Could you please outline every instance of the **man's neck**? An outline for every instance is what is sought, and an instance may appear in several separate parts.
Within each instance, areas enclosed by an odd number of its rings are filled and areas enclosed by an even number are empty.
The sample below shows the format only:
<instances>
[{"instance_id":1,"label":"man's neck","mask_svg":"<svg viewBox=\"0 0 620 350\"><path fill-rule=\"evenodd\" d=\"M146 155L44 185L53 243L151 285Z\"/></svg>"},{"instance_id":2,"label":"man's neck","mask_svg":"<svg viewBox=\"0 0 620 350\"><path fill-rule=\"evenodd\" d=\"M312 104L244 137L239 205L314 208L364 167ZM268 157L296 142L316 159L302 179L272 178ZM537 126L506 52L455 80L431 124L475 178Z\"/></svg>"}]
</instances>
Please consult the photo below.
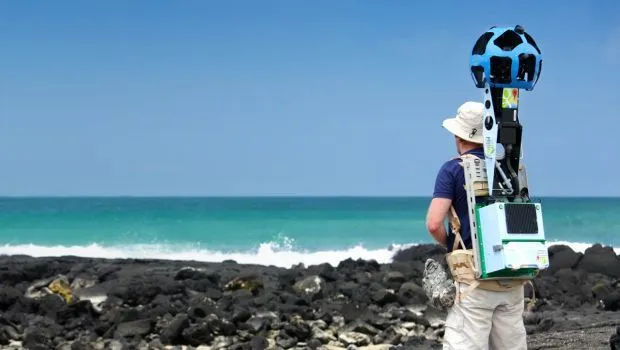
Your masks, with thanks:
<instances>
[{"instance_id":1,"label":"man's neck","mask_svg":"<svg viewBox=\"0 0 620 350\"><path fill-rule=\"evenodd\" d=\"M475 145L477 146L468 146L461 150L460 155L462 155L466 153L481 147L482 146Z\"/></svg>"}]
</instances>

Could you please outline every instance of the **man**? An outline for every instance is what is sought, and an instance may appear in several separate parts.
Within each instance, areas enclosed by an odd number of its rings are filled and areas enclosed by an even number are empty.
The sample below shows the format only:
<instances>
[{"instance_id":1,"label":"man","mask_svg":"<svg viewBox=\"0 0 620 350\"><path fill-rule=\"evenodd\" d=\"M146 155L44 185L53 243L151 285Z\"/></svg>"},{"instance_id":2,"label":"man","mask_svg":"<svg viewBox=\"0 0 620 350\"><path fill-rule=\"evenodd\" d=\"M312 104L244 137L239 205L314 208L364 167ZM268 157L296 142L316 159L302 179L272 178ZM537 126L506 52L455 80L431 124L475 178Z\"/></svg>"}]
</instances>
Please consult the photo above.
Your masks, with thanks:
<instances>
[{"instance_id":1,"label":"man","mask_svg":"<svg viewBox=\"0 0 620 350\"><path fill-rule=\"evenodd\" d=\"M444 349L511 349L527 349L526 335L523 319L524 293L523 284L504 291L487 290L482 284L467 293L465 297L449 309L445 327L444 342ZM454 245L455 235L449 232L443 223L453 205L460 223L460 234L466 249L472 249L467 202L466 197L464 171L459 157L443 163L437 175L433 195L427 214L427 228L432 237L451 252ZM483 145L483 104L475 102L467 102L458 107L456 117L444 120L442 126L454 135L458 155L471 154L484 160ZM460 283L457 287L460 291L468 289L468 284Z\"/></svg>"}]
</instances>

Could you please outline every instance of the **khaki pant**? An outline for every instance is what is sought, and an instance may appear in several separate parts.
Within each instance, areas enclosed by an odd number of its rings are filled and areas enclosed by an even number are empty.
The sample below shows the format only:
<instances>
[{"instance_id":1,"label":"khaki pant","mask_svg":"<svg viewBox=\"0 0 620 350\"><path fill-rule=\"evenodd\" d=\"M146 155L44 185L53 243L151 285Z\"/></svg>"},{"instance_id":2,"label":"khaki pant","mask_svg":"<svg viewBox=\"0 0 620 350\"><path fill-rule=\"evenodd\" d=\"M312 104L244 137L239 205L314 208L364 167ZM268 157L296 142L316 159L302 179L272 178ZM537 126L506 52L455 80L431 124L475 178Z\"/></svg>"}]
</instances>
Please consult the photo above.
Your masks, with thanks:
<instances>
[{"instance_id":1,"label":"khaki pant","mask_svg":"<svg viewBox=\"0 0 620 350\"><path fill-rule=\"evenodd\" d=\"M524 290L522 286L509 291L490 291L477 288L468 293L459 303L452 306L447 315L443 345L443 350L486 350L490 349L505 350L527 350L526 333L523 320L524 300ZM462 283L460 290L465 290L468 286Z\"/></svg>"}]
</instances>

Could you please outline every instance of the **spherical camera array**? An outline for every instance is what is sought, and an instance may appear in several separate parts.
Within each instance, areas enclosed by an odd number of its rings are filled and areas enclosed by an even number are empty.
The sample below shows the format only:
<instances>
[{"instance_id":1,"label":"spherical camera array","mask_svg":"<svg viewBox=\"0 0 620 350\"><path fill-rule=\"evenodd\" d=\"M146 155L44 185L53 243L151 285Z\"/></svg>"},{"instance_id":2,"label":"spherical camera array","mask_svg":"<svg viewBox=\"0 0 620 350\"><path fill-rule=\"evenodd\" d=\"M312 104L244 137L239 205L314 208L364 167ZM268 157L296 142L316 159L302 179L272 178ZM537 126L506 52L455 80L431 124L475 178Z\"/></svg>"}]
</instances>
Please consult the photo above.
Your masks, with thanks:
<instances>
[{"instance_id":1,"label":"spherical camera array","mask_svg":"<svg viewBox=\"0 0 620 350\"><path fill-rule=\"evenodd\" d=\"M493 88L512 88L523 89L532 91L540 76L542 65L542 56L539 48L532 37L526 32L522 26L518 25L513 27L492 27L478 38L472 50L472 54L470 58L470 69L476 87L483 88L487 85Z\"/></svg>"}]
</instances>

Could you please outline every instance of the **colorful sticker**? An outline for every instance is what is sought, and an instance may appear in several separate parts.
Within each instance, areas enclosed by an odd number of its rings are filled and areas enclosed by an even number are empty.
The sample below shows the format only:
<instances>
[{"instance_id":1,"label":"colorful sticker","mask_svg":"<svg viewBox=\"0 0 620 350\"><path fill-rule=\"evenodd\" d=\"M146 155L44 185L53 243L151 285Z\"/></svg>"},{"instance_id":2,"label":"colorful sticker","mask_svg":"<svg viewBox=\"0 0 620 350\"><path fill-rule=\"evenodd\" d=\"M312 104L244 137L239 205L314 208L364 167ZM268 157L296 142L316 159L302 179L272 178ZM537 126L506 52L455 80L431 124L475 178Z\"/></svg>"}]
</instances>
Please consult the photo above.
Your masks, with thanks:
<instances>
[{"instance_id":1,"label":"colorful sticker","mask_svg":"<svg viewBox=\"0 0 620 350\"><path fill-rule=\"evenodd\" d=\"M484 144L485 148L485 156L489 158L493 158L494 157L495 147L494 148L495 145L491 142L491 138L486 136Z\"/></svg>"},{"instance_id":2,"label":"colorful sticker","mask_svg":"<svg viewBox=\"0 0 620 350\"><path fill-rule=\"evenodd\" d=\"M504 88L503 90L502 101L502 108L509 108L513 109L518 107L518 100L519 90L516 88Z\"/></svg>"},{"instance_id":3,"label":"colorful sticker","mask_svg":"<svg viewBox=\"0 0 620 350\"><path fill-rule=\"evenodd\" d=\"M539 266L547 266L548 264L548 257L547 253L543 251L539 251L536 259Z\"/></svg>"}]
</instances>

